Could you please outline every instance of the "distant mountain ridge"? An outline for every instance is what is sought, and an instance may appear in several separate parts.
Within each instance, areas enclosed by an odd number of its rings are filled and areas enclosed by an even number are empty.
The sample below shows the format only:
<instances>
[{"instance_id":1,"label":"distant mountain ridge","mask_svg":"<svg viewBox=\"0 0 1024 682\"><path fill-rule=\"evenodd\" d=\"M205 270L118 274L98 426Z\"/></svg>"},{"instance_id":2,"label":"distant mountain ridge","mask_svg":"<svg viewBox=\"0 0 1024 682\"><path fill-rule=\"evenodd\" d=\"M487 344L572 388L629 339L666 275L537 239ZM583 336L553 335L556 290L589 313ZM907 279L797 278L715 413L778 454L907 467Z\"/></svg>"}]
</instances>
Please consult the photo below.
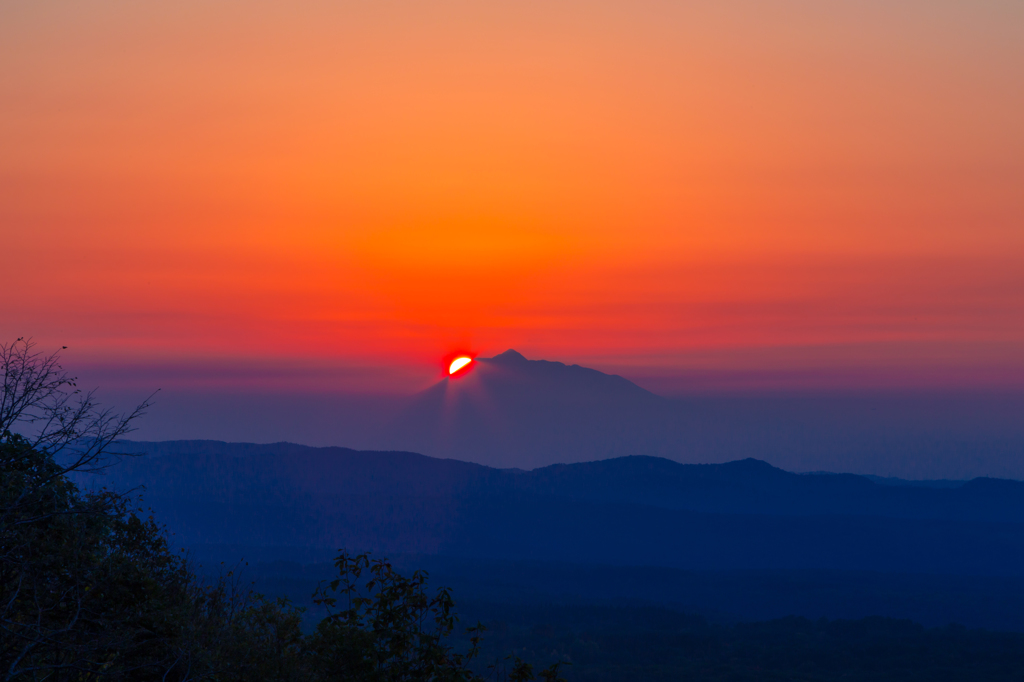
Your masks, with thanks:
<instances>
[{"instance_id":1,"label":"distant mountain ridge","mask_svg":"<svg viewBox=\"0 0 1024 682\"><path fill-rule=\"evenodd\" d=\"M149 456L124 460L100 480L110 487L125 489L145 484L145 500L185 544L233 544L374 549L384 552L706 568L814 568L977 574L1024 575L1024 482L980 478L953 489L886 486L855 475L803 475L786 472L754 459L720 464L686 465L655 457L633 457L541 468L533 471L505 470L403 452L369 452L335 448L312 448L285 443L262 445L186 441L124 444Z\"/></svg>"},{"instance_id":2,"label":"distant mountain ridge","mask_svg":"<svg viewBox=\"0 0 1024 682\"><path fill-rule=\"evenodd\" d=\"M644 506L714 513L802 515L853 515L1024 523L1024 482L1003 479L977 478L949 488L875 482L872 477L832 473L794 474L752 458L719 464L683 464L659 457L634 456L571 464L557 464L528 471L499 469L453 459L440 459L406 451L361 451L338 447L316 448L291 443L255 444L208 441L169 441L154 443L125 441L128 450L146 452L146 458L125 460L107 479L120 485L147 480L149 493L162 496L187 483L192 491L226 492L234 487L244 490L273 485L291 485L296 492L313 495L364 494L374 491L406 496L451 494L455 492L528 493L567 499L638 504Z\"/></svg>"},{"instance_id":3,"label":"distant mountain ridge","mask_svg":"<svg viewBox=\"0 0 1024 682\"><path fill-rule=\"evenodd\" d=\"M214 392L187 396L169 389L141 425L140 440L163 440L185 434L227 441L298 442L324 446L342 444L362 450L407 451L499 467L532 469L558 463L584 462L635 455L662 457L682 463L721 463L753 457L790 471L842 471L878 475L897 485L900 479L967 479L982 475L1024 479L1024 393L929 392L690 394L666 398L655 395L622 377L575 365L528 359L512 349L493 357L478 357L467 375L441 380L416 396L359 396L330 393L269 395L256 390L228 396Z\"/></svg>"},{"instance_id":4,"label":"distant mountain ridge","mask_svg":"<svg viewBox=\"0 0 1024 682\"><path fill-rule=\"evenodd\" d=\"M492 466L532 468L560 461L582 461L635 454L680 455L685 449L677 421L676 407L671 401L651 393L624 378L577 365L541 360L529 360L512 348L491 358L478 358L467 375L443 380L413 398L375 439L387 449L416 451L431 455L485 463Z\"/></svg>"},{"instance_id":5,"label":"distant mountain ridge","mask_svg":"<svg viewBox=\"0 0 1024 682\"><path fill-rule=\"evenodd\" d=\"M880 398L874 403L850 397L818 405L811 400L786 395L755 416L740 411L727 415L718 410L715 399L669 399L655 394L620 376L581 366L527 358L511 348L493 357L478 357L466 375L444 379L410 399L370 437L360 441L367 449L417 452L436 457L476 462L494 467L532 469L558 463L575 463L638 455L661 457L682 463L723 462L753 456L793 470L828 469L926 478L973 476L957 472L1004 472L1017 478L1021 466L1020 449L1024 441L1024 428L1001 426L979 441L966 438L955 429L960 417L983 408L985 404L901 401L899 395ZM1011 403L990 406L989 417L1000 412L996 425L1012 411ZM914 415L905 422L886 418L885 413L899 414L902 409ZM987 466L967 465L974 460L988 462Z\"/></svg>"},{"instance_id":6,"label":"distant mountain ridge","mask_svg":"<svg viewBox=\"0 0 1024 682\"><path fill-rule=\"evenodd\" d=\"M547 382L552 385L558 384L567 385L576 390L586 390L592 397L595 393L603 393L620 396L628 395L651 402L665 402L664 398L653 393L618 375L608 374L576 364L570 365L561 362L542 360L530 360L512 348L491 358L478 358L477 362L493 366L514 370L519 380Z\"/></svg>"}]
</instances>

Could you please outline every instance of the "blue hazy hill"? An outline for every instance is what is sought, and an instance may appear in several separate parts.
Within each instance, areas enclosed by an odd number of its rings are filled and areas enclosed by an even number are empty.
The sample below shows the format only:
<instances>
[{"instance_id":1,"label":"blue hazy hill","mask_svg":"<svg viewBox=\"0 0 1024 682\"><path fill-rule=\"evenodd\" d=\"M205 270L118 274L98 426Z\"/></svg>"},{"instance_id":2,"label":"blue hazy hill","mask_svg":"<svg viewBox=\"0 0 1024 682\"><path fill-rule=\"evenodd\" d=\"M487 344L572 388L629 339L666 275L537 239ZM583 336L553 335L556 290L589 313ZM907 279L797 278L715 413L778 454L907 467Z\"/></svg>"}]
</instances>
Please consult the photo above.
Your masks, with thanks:
<instances>
[{"instance_id":1,"label":"blue hazy hill","mask_svg":"<svg viewBox=\"0 0 1024 682\"><path fill-rule=\"evenodd\" d=\"M125 459L88 483L123 489L145 486L145 502L174 535L172 540L210 564L251 560L264 591L306 598L328 562L338 549L367 550L405 560L408 568L429 567L437 580L476 600L505 603L592 602L654 603L741 618L763 618L797 614L809 617L861 617L874 614L908 618L935 625L956 621L979 627L1024 629L1024 482L989 479L932 485L897 485L852 475L794 474L751 459L720 464L686 465L655 457L630 457L525 470L503 469L409 453L309 447L287 443L261 445L207 441L124 443L124 449L148 455Z\"/></svg>"},{"instance_id":2,"label":"blue hazy hill","mask_svg":"<svg viewBox=\"0 0 1024 682\"><path fill-rule=\"evenodd\" d=\"M469 374L456 378L443 380L411 399L374 440L390 449L407 450L506 467L534 468L558 461L590 460L640 453L663 455L678 451L681 440L675 404L640 387L622 377L583 367L542 360L529 360L512 349L491 358L478 358Z\"/></svg>"},{"instance_id":3,"label":"blue hazy hill","mask_svg":"<svg viewBox=\"0 0 1024 682\"><path fill-rule=\"evenodd\" d=\"M403 452L365 452L339 448L311 448L287 443L264 445L185 441L124 444L149 456L123 460L99 480L119 490L145 485L145 500L186 544L231 544L372 549L385 552L726 569L813 568L1024 576L1024 482L977 478L953 489L884 485L856 475L793 474L752 459L722 464L687 465L651 457L632 457L520 471L499 469Z\"/></svg>"}]
</instances>

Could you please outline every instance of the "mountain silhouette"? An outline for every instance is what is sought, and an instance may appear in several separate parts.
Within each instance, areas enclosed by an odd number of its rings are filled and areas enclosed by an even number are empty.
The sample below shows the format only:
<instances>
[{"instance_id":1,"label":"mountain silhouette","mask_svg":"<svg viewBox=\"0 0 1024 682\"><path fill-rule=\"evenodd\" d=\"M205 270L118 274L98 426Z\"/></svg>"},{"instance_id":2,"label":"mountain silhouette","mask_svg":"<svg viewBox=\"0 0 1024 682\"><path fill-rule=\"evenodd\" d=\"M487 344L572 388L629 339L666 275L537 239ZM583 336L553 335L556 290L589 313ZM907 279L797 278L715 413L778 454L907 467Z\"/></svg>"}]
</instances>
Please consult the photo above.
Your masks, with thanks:
<instances>
[{"instance_id":1,"label":"mountain silhouette","mask_svg":"<svg viewBox=\"0 0 1024 682\"><path fill-rule=\"evenodd\" d=\"M189 436L227 441L296 442L319 446L342 445L362 450L408 451L501 467L530 469L558 463L584 462L626 456L656 456L686 463L721 463L753 457L790 471L844 471L878 476L884 484L889 478L962 480L985 475L1024 480L1024 393L929 390L925 392L692 392L667 398L650 393L627 379L574 365L528 359L511 350L491 358L478 358L466 375L441 381L415 396L281 393L167 392L141 426L140 439L154 441Z\"/></svg>"},{"instance_id":2,"label":"mountain silhouette","mask_svg":"<svg viewBox=\"0 0 1024 682\"><path fill-rule=\"evenodd\" d=\"M471 370L463 376L444 379L412 399L374 441L389 449L418 451L431 456L448 457L485 463L492 466L530 468L558 462L575 462L629 455L665 455L680 459L678 430L675 426L677 407L671 401L651 393L624 378L581 366L541 360L529 360L512 349L490 358L478 358Z\"/></svg>"},{"instance_id":3,"label":"mountain silhouette","mask_svg":"<svg viewBox=\"0 0 1024 682\"><path fill-rule=\"evenodd\" d=\"M1024 482L977 478L954 489L885 485L854 475L792 474L756 460L690 466L652 457L632 457L540 468L532 471L503 469L403 452L364 452L338 448L312 448L285 443L266 445L187 441L125 444L150 455L122 461L98 481L117 490L145 486L146 501L184 544L369 549L386 553L414 553L499 559L661 566L697 569L828 569L1024 576Z\"/></svg>"}]
</instances>

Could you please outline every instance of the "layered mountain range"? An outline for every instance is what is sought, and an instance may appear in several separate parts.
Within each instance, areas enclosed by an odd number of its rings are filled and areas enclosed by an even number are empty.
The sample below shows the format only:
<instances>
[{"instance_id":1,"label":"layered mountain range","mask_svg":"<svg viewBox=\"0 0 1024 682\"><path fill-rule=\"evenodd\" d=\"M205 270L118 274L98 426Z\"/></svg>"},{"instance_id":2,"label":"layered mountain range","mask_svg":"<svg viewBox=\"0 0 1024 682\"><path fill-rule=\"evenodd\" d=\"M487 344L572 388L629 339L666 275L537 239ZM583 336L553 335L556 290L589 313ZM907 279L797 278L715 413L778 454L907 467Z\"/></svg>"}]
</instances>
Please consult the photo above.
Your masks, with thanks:
<instances>
[{"instance_id":1,"label":"layered mountain range","mask_svg":"<svg viewBox=\"0 0 1024 682\"><path fill-rule=\"evenodd\" d=\"M982 476L1024 479L1024 393L934 390L911 392L759 392L658 396L620 377L573 365L525 358L513 350L490 358L479 358L464 376L443 379L417 395L267 394L254 389L243 393L163 391L139 426L143 441L167 440L187 434L191 438L264 443L285 441L325 446L340 445L362 450L407 451L499 467L525 469L635 455L657 456L684 463L721 463L753 457L789 471L837 471L910 479L966 479Z\"/></svg>"},{"instance_id":2,"label":"layered mountain range","mask_svg":"<svg viewBox=\"0 0 1024 682\"><path fill-rule=\"evenodd\" d=\"M440 554L484 558L725 569L818 568L987 575L1024 575L1024 482L977 478L957 486L893 485L854 475L789 473L752 458L723 464L686 465L655 457L631 457L539 468L531 471L507 470L404 452L368 452L337 448L313 448L285 443L266 445L183 441L123 444L147 455L125 459L99 479L106 486L123 490L144 487L144 500L184 543L365 549L391 553Z\"/></svg>"},{"instance_id":3,"label":"layered mountain range","mask_svg":"<svg viewBox=\"0 0 1024 682\"><path fill-rule=\"evenodd\" d=\"M706 400L682 402L659 397L620 377L573 365L529 360L510 350L493 358L480 358L463 377L442 380L392 412L369 449L211 441L122 442L125 456L99 476L81 477L82 484L137 491L179 545L212 564L253 559L269 590L302 598L329 569L325 563L341 548L399 557L410 569L429 567L460 590L485 601L618 600L728 611L737 617L894 615L936 624L958 621L985 627L1024 628L1024 483L1007 479L917 480L830 473L796 473L768 464L852 462L874 474L891 474L887 463L898 456L901 470L956 471L955 462L984 456L1012 471L1019 454L1015 432L987 449L942 430L971 404L837 400L820 407L803 398L762 403L756 419L708 408ZM920 433L930 433L948 460L940 467L933 446L921 450ZM886 405L900 407L898 419L887 421ZM992 412L993 425L1013 422ZM970 408L988 416L987 402ZM798 423L786 415L806 412Z\"/></svg>"}]
</instances>

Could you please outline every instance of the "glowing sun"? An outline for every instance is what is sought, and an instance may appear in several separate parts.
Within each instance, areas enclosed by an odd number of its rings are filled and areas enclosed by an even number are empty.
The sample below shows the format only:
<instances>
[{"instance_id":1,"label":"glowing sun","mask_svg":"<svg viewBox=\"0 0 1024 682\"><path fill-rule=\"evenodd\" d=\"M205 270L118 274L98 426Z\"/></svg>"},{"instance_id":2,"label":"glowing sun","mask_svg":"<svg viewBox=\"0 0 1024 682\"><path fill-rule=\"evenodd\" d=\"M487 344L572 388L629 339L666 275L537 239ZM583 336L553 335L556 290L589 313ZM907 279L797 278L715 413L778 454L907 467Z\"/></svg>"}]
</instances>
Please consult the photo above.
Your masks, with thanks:
<instances>
[{"instance_id":1,"label":"glowing sun","mask_svg":"<svg viewBox=\"0 0 1024 682\"><path fill-rule=\"evenodd\" d=\"M461 356L452 361L449 367L449 375L453 375L469 365L472 361L471 357Z\"/></svg>"}]
</instances>

